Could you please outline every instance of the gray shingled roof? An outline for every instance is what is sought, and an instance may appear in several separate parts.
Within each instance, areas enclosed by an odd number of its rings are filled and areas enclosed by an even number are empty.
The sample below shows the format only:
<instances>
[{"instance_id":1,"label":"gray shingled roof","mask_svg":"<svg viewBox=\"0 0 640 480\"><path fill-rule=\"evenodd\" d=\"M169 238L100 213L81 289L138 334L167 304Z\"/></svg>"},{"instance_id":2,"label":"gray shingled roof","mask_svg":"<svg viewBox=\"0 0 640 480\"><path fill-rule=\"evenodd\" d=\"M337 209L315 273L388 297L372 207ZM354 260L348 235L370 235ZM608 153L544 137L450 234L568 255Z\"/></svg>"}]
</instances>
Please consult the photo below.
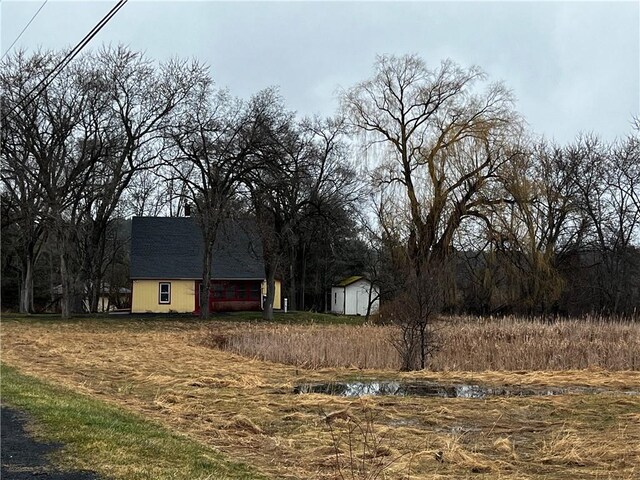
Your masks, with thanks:
<instances>
[{"instance_id":1,"label":"gray shingled roof","mask_svg":"<svg viewBox=\"0 0 640 480\"><path fill-rule=\"evenodd\" d=\"M130 278L135 279L198 279L202 277L202 260L203 244L201 232L195 219L190 217L134 217L132 221ZM212 278L223 279L264 279L264 267L262 257L261 243L254 223L248 220L227 222L221 227L216 241L212 263Z\"/></svg>"}]
</instances>

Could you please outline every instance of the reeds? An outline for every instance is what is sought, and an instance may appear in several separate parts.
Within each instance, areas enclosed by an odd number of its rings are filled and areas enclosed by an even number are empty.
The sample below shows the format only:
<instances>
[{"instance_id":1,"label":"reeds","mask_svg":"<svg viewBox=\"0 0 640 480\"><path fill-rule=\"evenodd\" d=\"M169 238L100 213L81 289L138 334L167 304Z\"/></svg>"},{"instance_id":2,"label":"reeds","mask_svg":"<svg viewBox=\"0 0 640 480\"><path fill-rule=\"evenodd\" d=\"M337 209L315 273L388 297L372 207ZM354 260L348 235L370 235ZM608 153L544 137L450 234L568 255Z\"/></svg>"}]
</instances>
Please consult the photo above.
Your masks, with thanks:
<instances>
[{"instance_id":1,"label":"reeds","mask_svg":"<svg viewBox=\"0 0 640 480\"><path fill-rule=\"evenodd\" d=\"M438 369L478 371L485 370L568 370L592 368L601 368L609 370L640 370L640 324L623 320L610 320L594 317L556 321L531 320L509 317L498 319L477 319L471 318L455 319L446 323L440 331L442 338L442 349L432 359L433 368Z\"/></svg>"},{"instance_id":2,"label":"reeds","mask_svg":"<svg viewBox=\"0 0 640 480\"><path fill-rule=\"evenodd\" d=\"M329 326L317 325L292 326L288 325L242 325L237 330L227 333L223 341L215 326L205 338L205 344L214 348L219 348L252 358L293 365L304 368L316 369L326 367L395 368L399 362L397 354L389 342L393 329L385 326L362 325L358 326L334 325Z\"/></svg>"},{"instance_id":3,"label":"reeds","mask_svg":"<svg viewBox=\"0 0 640 480\"><path fill-rule=\"evenodd\" d=\"M611 370L640 370L640 323L591 317L550 322L512 317L496 319L486 319L471 317L442 318L435 326L437 350L430 360L430 369L438 370L475 371L498 370L562 370L596 368ZM325 325L292 326L288 325L243 325L237 329L227 333L222 342L216 329L204 338L208 345L253 358L314 369L329 367L352 367L366 369L399 369L401 359L390 341L398 332L394 326L363 325L359 326Z\"/></svg>"}]
</instances>

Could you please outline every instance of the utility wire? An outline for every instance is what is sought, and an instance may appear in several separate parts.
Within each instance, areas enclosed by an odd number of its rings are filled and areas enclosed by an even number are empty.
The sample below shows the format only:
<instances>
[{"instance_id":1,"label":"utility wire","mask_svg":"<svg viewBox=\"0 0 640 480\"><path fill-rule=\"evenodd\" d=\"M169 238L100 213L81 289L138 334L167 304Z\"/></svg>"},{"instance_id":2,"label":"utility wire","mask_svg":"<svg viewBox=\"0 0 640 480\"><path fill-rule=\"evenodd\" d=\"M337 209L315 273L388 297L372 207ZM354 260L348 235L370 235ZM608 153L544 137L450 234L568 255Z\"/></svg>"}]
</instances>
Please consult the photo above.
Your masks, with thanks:
<instances>
[{"instance_id":1,"label":"utility wire","mask_svg":"<svg viewBox=\"0 0 640 480\"><path fill-rule=\"evenodd\" d=\"M22 107L26 107L35 100L40 93L61 73L62 69L76 57L80 52L129 0L119 0L117 4L112 8L72 50L68 52L62 60L30 91L21 99L17 102L15 106L9 111L7 115L13 113L25 100L29 100ZM29 98L35 91L37 93Z\"/></svg>"},{"instance_id":2,"label":"utility wire","mask_svg":"<svg viewBox=\"0 0 640 480\"><path fill-rule=\"evenodd\" d=\"M16 43L21 37L45 5L48 1L49 0L45 0L42 4L22 30L17 37L4 53L0 59L1 61L5 57Z\"/></svg>"}]
</instances>

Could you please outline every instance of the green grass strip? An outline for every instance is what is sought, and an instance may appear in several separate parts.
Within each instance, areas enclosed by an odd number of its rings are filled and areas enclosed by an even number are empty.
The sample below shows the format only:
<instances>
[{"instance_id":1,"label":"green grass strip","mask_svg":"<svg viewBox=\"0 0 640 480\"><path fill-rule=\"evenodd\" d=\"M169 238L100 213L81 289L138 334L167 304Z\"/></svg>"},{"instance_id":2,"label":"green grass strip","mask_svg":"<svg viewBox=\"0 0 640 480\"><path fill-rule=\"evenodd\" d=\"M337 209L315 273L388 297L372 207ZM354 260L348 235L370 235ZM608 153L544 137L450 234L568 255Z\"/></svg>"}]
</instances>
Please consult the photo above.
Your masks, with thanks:
<instances>
[{"instance_id":1,"label":"green grass strip","mask_svg":"<svg viewBox=\"0 0 640 480\"><path fill-rule=\"evenodd\" d=\"M225 460L221 454L187 437L176 434L153 422L114 406L22 374L12 367L1 365L2 403L26 412L34 421L33 430L39 439L50 442L62 442L62 449L53 454L52 461L56 466L66 469L79 469L96 471L102 478L127 479L257 479L266 478L251 471L247 466Z\"/></svg>"},{"instance_id":2,"label":"green grass strip","mask_svg":"<svg viewBox=\"0 0 640 480\"><path fill-rule=\"evenodd\" d=\"M166 323L177 322L188 324L202 324L202 320L191 314L141 314L111 315L103 313L93 314L75 314L70 319L62 320L58 314L33 314L3 313L0 318L0 322L17 322L41 324L87 324L93 326L120 326L153 325L161 326ZM278 311L274 313L273 323L297 325L319 324L334 325L361 325L365 323L366 318L362 316L339 315L326 313L318 313L302 311L295 311L286 313ZM243 312L234 312L212 313L209 321L263 323L262 312L256 311L247 311Z\"/></svg>"}]
</instances>

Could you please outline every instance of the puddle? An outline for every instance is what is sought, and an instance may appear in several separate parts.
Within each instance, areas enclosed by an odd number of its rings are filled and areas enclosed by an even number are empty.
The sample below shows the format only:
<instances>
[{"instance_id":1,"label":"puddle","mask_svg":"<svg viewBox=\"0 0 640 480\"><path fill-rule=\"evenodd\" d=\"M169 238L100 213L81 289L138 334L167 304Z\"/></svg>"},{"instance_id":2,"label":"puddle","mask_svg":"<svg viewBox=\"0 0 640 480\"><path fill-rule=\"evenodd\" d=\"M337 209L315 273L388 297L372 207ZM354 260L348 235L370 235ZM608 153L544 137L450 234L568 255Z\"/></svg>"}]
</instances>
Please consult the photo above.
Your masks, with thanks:
<instances>
[{"instance_id":1,"label":"puddle","mask_svg":"<svg viewBox=\"0 0 640 480\"><path fill-rule=\"evenodd\" d=\"M458 384L448 385L429 382L364 381L357 381L353 382L336 382L321 384L306 383L294 386L294 393L299 394L317 393L347 397L356 397L368 395L379 396L411 396L449 398L462 398L479 399L497 396L549 396L576 393L582 394L597 393L606 393L608 390L584 387L520 387L514 386L492 387L470 384ZM627 392L627 394L638 394L638 392Z\"/></svg>"},{"instance_id":2,"label":"puddle","mask_svg":"<svg viewBox=\"0 0 640 480\"><path fill-rule=\"evenodd\" d=\"M390 426L418 426L420 422L416 419L409 419L403 418L401 419L394 419L390 420L387 424Z\"/></svg>"}]
</instances>

